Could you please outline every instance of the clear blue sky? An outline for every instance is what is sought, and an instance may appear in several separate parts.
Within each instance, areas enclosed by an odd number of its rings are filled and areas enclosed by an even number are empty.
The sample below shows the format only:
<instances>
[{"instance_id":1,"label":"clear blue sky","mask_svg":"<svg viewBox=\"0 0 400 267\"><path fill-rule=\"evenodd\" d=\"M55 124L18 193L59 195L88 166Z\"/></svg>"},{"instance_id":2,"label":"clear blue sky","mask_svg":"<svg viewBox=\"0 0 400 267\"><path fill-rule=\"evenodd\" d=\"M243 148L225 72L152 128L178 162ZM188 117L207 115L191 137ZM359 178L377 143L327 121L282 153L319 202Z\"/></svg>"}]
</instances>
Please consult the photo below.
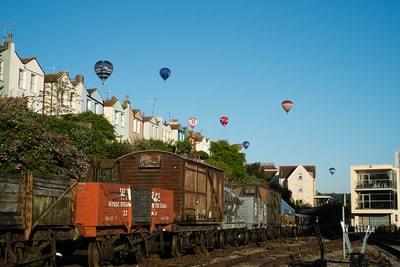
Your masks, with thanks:
<instances>
[{"instance_id":1,"label":"clear blue sky","mask_svg":"<svg viewBox=\"0 0 400 267\"><path fill-rule=\"evenodd\" d=\"M16 27L12 29L18 53L22 57L36 56L47 73L54 69L69 71L72 77L78 73L84 74L87 88L98 87L105 98L109 93L121 98L128 94L134 106L150 115L152 107L148 100L158 97L154 114L178 119L186 124L187 118L194 115L199 117L198 130L213 140L228 139L232 144L249 140L251 144L245 155L248 162L274 162L281 165L294 164L311 164L317 166L317 187L320 192L338 192L349 191L349 166L356 164L385 163L394 164L394 150L400 148L400 122L399 118L400 82L400 1L301 0L285 1L187 1L121 1L4 1L1 5L0 24L15 23ZM93 64L100 59L109 59L114 65L114 72L103 86L93 71ZM171 78L164 83L158 75L158 70L165 65L172 70ZM294 101L294 107L288 115L282 110L280 104L286 97ZM227 128L221 128L218 117L225 114L231 118ZM334 165L337 173L332 177L327 170Z\"/></svg>"}]
</instances>

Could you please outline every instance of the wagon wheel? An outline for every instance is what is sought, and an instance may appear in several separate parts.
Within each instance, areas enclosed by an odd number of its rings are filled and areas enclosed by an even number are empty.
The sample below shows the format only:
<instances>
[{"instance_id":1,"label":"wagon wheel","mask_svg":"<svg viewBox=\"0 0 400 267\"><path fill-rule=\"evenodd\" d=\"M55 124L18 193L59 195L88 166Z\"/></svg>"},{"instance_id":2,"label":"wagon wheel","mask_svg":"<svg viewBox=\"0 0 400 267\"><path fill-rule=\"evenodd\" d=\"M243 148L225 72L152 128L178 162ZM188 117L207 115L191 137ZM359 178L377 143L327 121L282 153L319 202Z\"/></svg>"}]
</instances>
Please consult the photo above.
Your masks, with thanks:
<instances>
[{"instance_id":1,"label":"wagon wheel","mask_svg":"<svg viewBox=\"0 0 400 267\"><path fill-rule=\"evenodd\" d=\"M178 235L173 235L171 242L171 253L173 257L177 257L181 256L181 246L180 242L179 237Z\"/></svg>"},{"instance_id":2,"label":"wagon wheel","mask_svg":"<svg viewBox=\"0 0 400 267\"><path fill-rule=\"evenodd\" d=\"M246 245L249 243L250 239L249 232L246 230L245 229L244 236L243 244Z\"/></svg>"},{"instance_id":3,"label":"wagon wheel","mask_svg":"<svg viewBox=\"0 0 400 267\"><path fill-rule=\"evenodd\" d=\"M97 244L98 243L94 240L95 241L90 241L88 248L88 266L91 267L100 267L100 263L99 265L100 259L100 255L99 250Z\"/></svg>"},{"instance_id":4,"label":"wagon wheel","mask_svg":"<svg viewBox=\"0 0 400 267\"><path fill-rule=\"evenodd\" d=\"M197 254L202 254L207 252L206 243L206 241L204 233L200 233L199 235L199 239L197 240L196 245L194 249L194 253Z\"/></svg>"},{"instance_id":5,"label":"wagon wheel","mask_svg":"<svg viewBox=\"0 0 400 267\"><path fill-rule=\"evenodd\" d=\"M143 245L142 244L138 244L136 247L136 250L134 254L135 256L136 262L139 264L145 262L146 258L146 251Z\"/></svg>"}]
</instances>

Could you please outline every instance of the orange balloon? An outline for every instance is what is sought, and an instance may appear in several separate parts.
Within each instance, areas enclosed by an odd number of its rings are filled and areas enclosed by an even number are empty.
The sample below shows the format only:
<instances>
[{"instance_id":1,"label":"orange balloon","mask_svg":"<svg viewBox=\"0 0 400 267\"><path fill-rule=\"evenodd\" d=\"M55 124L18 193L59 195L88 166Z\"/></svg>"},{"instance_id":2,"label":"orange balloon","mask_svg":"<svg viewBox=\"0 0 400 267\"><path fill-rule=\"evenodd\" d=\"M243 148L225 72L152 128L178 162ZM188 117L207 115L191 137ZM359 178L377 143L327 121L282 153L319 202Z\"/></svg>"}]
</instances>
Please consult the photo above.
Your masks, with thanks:
<instances>
[{"instance_id":1,"label":"orange balloon","mask_svg":"<svg viewBox=\"0 0 400 267\"><path fill-rule=\"evenodd\" d=\"M282 104L282 108L286 111L287 114L290 111L293 106L293 102L290 100L284 100L283 102L282 100L281 106Z\"/></svg>"}]
</instances>

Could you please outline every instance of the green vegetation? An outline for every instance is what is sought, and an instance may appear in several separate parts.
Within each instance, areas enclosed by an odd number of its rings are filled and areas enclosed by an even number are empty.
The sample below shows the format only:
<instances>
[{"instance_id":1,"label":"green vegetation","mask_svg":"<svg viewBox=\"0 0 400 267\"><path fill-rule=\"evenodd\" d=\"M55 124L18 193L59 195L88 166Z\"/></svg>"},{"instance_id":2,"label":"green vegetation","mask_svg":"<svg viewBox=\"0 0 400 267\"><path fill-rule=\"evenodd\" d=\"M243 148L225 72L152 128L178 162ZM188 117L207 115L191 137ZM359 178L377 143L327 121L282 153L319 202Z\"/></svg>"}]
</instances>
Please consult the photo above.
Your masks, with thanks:
<instances>
[{"instance_id":1,"label":"green vegetation","mask_svg":"<svg viewBox=\"0 0 400 267\"><path fill-rule=\"evenodd\" d=\"M240 152L239 151L236 145L231 145L225 140L220 140L216 142L211 142L210 152L210 156L207 160L208 163L224 170L227 179L229 184L233 185L252 184L258 184L262 183L262 179L258 177L250 175L246 172L246 163L245 154Z\"/></svg>"},{"instance_id":2,"label":"green vegetation","mask_svg":"<svg viewBox=\"0 0 400 267\"><path fill-rule=\"evenodd\" d=\"M114 159L133 151L155 149L181 154L204 160L211 164L224 170L228 181L231 185L254 184L261 184L268 182L258 163L246 166L245 154L239 151L237 145L232 145L224 140L211 143L211 156L202 151L193 152L191 143L189 139L172 144L163 142L159 140L137 140L133 144L126 142L119 142L116 138L113 127L103 116L91 113L73 114L61 116L47 116L30 111L26 106L27 100L23 98L0 98L0 158L0 173L27 171L39 172L44 174L63 175L76 178L86 176L91 164L101 159ZM278 187L278 191L284 192L284 189Z\"/></svg>"},{"instance_id":3,"label":"green vegetation","mask_svg":"<svg viewBox=\"0 0 400 267\"><path fill-rule=\"evenodd\" d=\"M26 171L40 172L46 174L64 175L76 178L86 175L89 166L86 154L75 145L72 139L68 136L59 132L57 127L54 127L54 118L49 117L29 111L26 107L26 99L22 98L0 98L0 173L4 173Z\"/></svg>"},{"instance_id":4,"label":"green vegetation","mask_svg":"<svg viewBox=\"0 0 400 267\"><path fill-rule=\"evenodd\" d=\"M277 179L276 180L273 176L269 176L265 171L264 168L259 161L254 163L248 164L247 163L246 167L248 175L255 177L258 177L263 183L267 184L273 189L281 194L282 199L283 199L288 203L293 205L291 197L292 193L289 189L280 185Z\"/></svg>"}]
</instances>

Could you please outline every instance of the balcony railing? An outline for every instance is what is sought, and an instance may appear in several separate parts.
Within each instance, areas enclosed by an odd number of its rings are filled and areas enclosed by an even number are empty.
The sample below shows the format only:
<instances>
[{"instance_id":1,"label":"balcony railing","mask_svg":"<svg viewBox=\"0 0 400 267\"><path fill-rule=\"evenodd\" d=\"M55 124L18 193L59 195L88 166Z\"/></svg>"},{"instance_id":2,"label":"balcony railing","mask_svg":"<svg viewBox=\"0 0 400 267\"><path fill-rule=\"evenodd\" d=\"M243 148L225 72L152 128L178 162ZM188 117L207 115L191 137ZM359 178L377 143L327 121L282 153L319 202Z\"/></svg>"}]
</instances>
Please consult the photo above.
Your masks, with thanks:
<instances>
[{"instance_id":1,"label":"balcony railing","mask_svg":"<svg viewBox=\"0 0 400 267\"><path fill-rule=\"evenodd\" d=\"M361 181L357 182L356 189L396 189L396 183L392 180L370 180L368 181Z\"/></svg>"},{"instance_id":2,"label":"balcony railing","mask_svg":"<svg viewBox=\"0 0 400 267\"><path fill-rule=\"evenodd\" d=\"M397 207L396 202L391 200L383 201L385 200L382 200L378 201L358 201L357 204L357 209L396 209Z\"/></svg>"}]
</instances>

